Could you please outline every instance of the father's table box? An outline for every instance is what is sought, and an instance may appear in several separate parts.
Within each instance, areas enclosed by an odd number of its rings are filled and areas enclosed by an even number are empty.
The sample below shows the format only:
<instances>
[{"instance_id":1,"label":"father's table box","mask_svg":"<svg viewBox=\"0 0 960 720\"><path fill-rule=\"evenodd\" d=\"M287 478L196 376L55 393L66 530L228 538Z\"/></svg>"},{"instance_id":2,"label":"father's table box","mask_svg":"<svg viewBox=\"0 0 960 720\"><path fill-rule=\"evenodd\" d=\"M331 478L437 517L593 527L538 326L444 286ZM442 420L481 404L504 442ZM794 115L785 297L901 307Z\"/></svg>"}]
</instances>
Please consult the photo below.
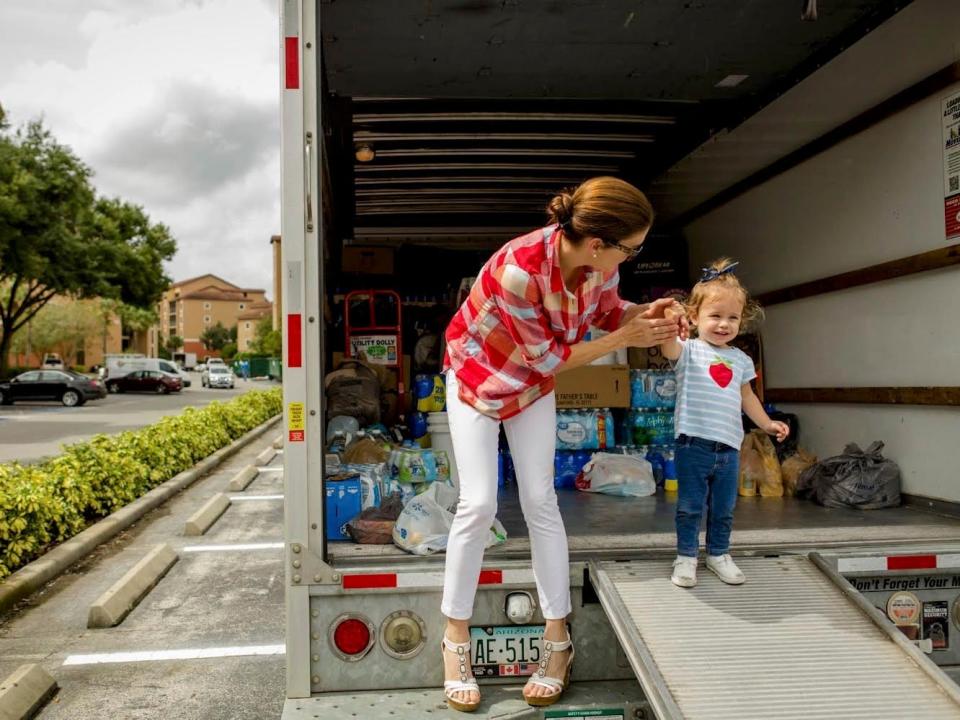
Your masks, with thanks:
<instances>
[{"instance_id":1,"label":"father's table box","mask_svg":"<svg viewBox=\"0 0 960 720\"><path fill-rule=\"evenodd\" d=\"M595 366L589 365L560 372L556 378L556 399L558 408L630 408L630 378L628 366L614 365Z\"/></svg>"}]
</instances>

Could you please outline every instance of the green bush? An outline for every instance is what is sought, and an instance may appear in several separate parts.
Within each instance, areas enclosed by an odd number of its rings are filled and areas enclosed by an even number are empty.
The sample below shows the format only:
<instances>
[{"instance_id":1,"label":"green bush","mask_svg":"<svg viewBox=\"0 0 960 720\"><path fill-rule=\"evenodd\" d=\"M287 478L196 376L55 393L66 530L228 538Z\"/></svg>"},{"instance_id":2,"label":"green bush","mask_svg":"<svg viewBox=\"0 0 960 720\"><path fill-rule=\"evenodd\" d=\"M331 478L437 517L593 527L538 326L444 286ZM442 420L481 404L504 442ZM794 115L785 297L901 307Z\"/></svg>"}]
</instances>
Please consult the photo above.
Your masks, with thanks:
<instances>
[{"instance_id":1,"label":"green bush","mask_svg":"<svg viewBox=\"0 0 960 720\"><path fill-rule=\"evenodd\" d=\"M131 502L281 412L282 396L279 388L266 391L252 391L225 403L214 402L203 408L188 408L181 415L165 417L152 426L111 436L99 435L86 442L66 447L62 455L37 465L0 464L0 580L43 552L48 546L73 536L90 524Z\"/></svg>"}]
</instances>

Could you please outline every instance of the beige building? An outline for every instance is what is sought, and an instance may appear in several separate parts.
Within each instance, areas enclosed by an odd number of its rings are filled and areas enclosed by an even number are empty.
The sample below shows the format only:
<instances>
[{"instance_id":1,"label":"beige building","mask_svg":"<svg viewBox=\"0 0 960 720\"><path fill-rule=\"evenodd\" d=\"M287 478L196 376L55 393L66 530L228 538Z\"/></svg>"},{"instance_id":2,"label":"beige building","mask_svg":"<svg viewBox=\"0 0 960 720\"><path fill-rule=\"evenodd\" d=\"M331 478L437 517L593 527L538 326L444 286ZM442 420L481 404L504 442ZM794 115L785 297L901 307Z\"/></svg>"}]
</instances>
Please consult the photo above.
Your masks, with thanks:
<instances>
[{"instance_id":1,"label":"beige building","mask_svg":"<svg viewBox=\"0 0 960 720\"><path fill-rule=\"evenodd\" d=\"M282 289L281 285L282 281L281 270L281 235L275 235L270 238L270 243L272 247L273 267L273 296L274 300L272 313L273 323L272 329L277 330L281 328L282 318Z\"/></svg>"},{"instance_id":2,"label":"beige building","mask_svg":"<svg viewBox=\"0 0 960 720\"><path fill-rule=\"evenodd\" d=\"M241 288L213 274L207 274L173 284L164 294L159 305L160 326L156 334L161 346L168 337L176 335L183 339L182 352L196 353L198 360L213 354L204 349L201 339L202 332L220 322L227 329L238 326L238 349L245 349L239 342L241 329L250 320L240 320L241 316L266 307L262 314L270 314L272 305L266 299L264 289ZM255 321L251 325L255 330Z\"/></svg>"},{"instance_id":3,"label":"beige building","mask_svg":"<svg viewBox=\"0 0 960 720\"><path fill-rule=\"evenodd\" d=\"M272 318L273 308L273 304L268 302L252 304L243 314L238 316L237 347L239 352L247 352L251 351L256 335L257 324L265 317Z\"/></svg>"},{"instance_id":4,"label":"beige building","mask_svg":"<svg viewBox=\"0 0 960 720\"><path fill-rule=\"evenodd\" d=\"M59 308L73 306L79 311L77 333L58 332L58 338L52 338L49 330L45 331L42 326L44 322L42 315L29 322L16 333L7 361L10 368L38 368L46 353L57 353L67 366L86 370L90 367L104 364L104 354L123 352L128 338L123 331L120 318L114 313L104 313L98 298L78 299L69 296L57 295L52 298L44 309L54 313ZM132 347L126 351L137 352Z\"/></svg>"}]
</instances>

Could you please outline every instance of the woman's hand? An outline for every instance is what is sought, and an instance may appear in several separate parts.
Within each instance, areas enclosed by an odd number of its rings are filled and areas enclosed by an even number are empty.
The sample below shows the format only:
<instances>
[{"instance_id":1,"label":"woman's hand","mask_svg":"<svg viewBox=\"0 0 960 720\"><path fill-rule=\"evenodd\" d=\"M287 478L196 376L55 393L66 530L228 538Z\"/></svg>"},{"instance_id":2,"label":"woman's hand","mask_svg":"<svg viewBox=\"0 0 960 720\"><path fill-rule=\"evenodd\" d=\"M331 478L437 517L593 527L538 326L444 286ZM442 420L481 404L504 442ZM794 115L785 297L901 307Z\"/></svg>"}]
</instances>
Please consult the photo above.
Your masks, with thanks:
<instances>
[{"instance_id":1,"label":"woman's hand","mask_svg":"<svg viewBox=\"0 0 960 720\"><path fill-rule=\"evenodd\" d=\"M650 318L662 318L677 322L678 330L677 336L682 340L686 340L689 336L689 325L683 305L671 298L662 298L648 305L645 311L641 313L641 317Z\"/></svg>"},{"instance_id":2,"label":"woman's hand","mask_svg":"<svg viewBox=\"0 0 960 720\"><path fill-rule=\"evenodd\" d=\"M664 318L648 318L645 312L630 320L619 328L616 332L620 344L624 347L654 347L677 337L679 333L679 325L676 320Z\"/></svg>"}]
</instances>

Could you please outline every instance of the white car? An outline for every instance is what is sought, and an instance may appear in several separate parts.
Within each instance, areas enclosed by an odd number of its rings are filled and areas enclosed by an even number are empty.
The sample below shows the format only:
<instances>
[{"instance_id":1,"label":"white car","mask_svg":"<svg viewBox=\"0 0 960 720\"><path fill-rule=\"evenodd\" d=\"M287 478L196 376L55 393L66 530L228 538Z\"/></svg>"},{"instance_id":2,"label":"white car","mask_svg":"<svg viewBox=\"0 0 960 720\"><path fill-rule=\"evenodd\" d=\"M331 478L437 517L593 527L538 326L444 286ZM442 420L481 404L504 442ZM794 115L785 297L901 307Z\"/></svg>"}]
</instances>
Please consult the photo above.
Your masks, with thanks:
<instances>
[{"instance_id":1,"label":"white car","mask_svg":"<svg viewBox=\"0 0 960 720\"><path fill-rule=\"evenodd\" d=\"M233 389L235 386L235 377L232 371L226 365L208 364L201 376L201 382L203 387L218 388L226 388Z\"/></svg>"},{"instance_id":2,"label":"white car","mask_svg":"<svg viewBox=\"0 0 960 720\"><path fill-rule=\"evenodd\" d=\"M60 356L56 353L45 353L41 366L41 369L48 370L64 370L64 364Z\"/></svg>"}]
</instances>

